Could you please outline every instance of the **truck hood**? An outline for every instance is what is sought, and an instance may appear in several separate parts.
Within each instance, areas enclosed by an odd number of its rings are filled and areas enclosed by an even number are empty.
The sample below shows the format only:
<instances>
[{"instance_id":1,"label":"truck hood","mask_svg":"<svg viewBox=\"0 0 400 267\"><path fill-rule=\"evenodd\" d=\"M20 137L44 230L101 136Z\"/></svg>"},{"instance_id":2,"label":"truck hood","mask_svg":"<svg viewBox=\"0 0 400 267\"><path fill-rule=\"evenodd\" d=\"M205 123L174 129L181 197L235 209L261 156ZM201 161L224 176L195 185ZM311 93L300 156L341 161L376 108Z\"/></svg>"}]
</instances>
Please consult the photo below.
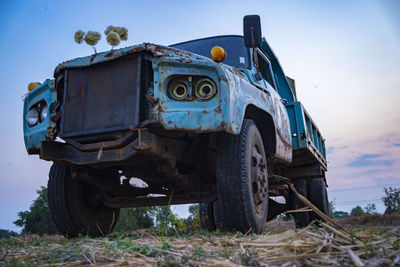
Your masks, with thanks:
<instances>
[{"instance_id":1,"label":"truck hood","mask_svg":"<svg viewBox=\"0 0 400 267\"><path fill-rule=\"evenodd\" d=\"M183 60L205 60L212 61L211 59L192 53L182 50L170 47L163 46L150 43L144 43L132 46L115 50L103 52L89 56L85 57L77 58L63 62L57 66L54 73L54 78L63 70L69 68L73 68L86 67L90 65L96 64L112 60L127 55L143 51L147 51L151 53L154 57L172 57L179 58Z\"/></svg>"}]
</instances>

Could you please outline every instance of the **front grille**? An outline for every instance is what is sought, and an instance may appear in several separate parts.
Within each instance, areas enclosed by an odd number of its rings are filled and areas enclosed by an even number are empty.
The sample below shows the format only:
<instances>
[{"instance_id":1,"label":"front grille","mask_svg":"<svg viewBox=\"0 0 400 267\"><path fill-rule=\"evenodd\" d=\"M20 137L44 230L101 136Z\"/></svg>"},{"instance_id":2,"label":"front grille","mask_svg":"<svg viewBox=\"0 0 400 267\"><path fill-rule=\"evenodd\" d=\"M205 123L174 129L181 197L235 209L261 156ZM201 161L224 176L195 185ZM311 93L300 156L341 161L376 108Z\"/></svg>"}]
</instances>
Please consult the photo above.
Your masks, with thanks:
<instances>
[{"instance_id":1,"label":"front grille","mask_svg":"<svg viewBox=\"0 0 400 267\"><path fill-rule=\"evenodd\" d=\"M136 127L139 121L141 58L139 54L137 54L115 60L81 68L77 68L67 69L65 75L64 95L63 104L63 114L61 124L61 131L62 137L78 136L122 130L132 127Z\"/></svg>"}]
</instances>

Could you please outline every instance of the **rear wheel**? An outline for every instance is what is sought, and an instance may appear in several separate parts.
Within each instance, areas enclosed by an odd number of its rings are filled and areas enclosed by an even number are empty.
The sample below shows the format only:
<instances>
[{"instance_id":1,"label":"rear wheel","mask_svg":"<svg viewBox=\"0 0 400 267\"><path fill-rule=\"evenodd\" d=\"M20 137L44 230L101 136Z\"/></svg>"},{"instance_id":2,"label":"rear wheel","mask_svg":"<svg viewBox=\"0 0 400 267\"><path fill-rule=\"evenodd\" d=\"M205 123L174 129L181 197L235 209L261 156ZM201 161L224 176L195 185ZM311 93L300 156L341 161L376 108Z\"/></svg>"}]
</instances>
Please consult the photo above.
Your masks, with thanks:
<instances>
[{"instance_id":1,"label":"rear wheel","mask_svg":"<svg viewBox=\"0 0 400 267\"><path fill-rule=\"evenodd\" d=\"M218 219L217 226L230 230L238 230L244 233L250 231L261 232L265 224L268 211L268 190L267 165L263 143L259 132L254 122L251 120L246 119L243 123L241 131L239 135L224 134L220 141L218 154L217 169L218 209L217 215Z\"/></svg>"},{"instance_id":2,"label":"rear wheel","mask_svg":"<svg viewBox=\"0 0 400 267\"><path fill-rule=\"evenodd\" d=\"M92 185L80 180L77 177L71 178L71 167L65 164L54 162L50 170L48 185L48 202L50 211L54 222L58 230L66 237L76 237L78 234L94 236L104 236L111 232L117 222L119 214L119 209L106 208L96 195L97 191Z\"/></svg>"},{"instance_id":3,"label":"rear wheel","mask_svg":"<svg viewBox=\"0 0 400 267\"><path fill-rule=\"evenodd\" d=\"M210 231L212 231L216 230L216 226L214 218L214 202L209 202L211 203L199 203L199 218L201 227Z\"/></svg>"},{"instance_id":4,"label":"rear wheel","mask_svg":"<svg viewBox=\"0 0 400 267\"><path fill-rule=\"evenodd\" d=\"M310 187L309 197L310 201L321 211L325 214L329 216L329 205L326 184L323 178L313 178L315 179L311 179L309 189ZM311 219L322 219L316 213L312 212L311 213Z\"/></svg>"},{"instance_id":5,"label":"rear wheel","mask_svg":"<svg viewBox=\"0 0 400 267\"><path fill-rule=\"evenodd\" d=\"M295 212L297 213L293 213L293 215L296 227L301 228L307 226L310 222L310 213L308 212ZM307 198L308 198L308 192L307 179L302 178L298 178L293 181L293 184L297 192ZM290 191L290 199L291 209L298 209L306 207L306 205L299 199L297 197L294 193L295 192Z\"/></svg>"}]
</instances>

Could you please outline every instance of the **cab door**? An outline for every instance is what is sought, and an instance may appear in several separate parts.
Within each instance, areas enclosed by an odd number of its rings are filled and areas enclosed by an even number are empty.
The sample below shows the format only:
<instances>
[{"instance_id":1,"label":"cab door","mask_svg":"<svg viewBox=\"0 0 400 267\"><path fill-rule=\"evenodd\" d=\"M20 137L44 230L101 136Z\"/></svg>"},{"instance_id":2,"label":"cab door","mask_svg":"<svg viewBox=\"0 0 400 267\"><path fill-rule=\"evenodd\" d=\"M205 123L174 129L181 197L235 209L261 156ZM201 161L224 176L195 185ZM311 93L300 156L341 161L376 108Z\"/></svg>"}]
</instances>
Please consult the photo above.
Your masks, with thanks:
<instances>
[{"instance_id":1,"label":"cab door","mask_svg":"<svg viewBox=\"0 0 400 267\"><path fill-rule=\"evenodd\" d=\"M271 63L267 56L259 49L256 49L257 53L257 61L259 72L261 73L262 79L266 87L270 94L273 106L274 112L273 116L277 133L276 140L276 155L274 155L284 161L291 162L292 158L292 149L291 144L290 125L289 118L285 106L285 102L278 93L276 88L277 84L274 78L274 76Z\"/></svg>"}]
</instances>

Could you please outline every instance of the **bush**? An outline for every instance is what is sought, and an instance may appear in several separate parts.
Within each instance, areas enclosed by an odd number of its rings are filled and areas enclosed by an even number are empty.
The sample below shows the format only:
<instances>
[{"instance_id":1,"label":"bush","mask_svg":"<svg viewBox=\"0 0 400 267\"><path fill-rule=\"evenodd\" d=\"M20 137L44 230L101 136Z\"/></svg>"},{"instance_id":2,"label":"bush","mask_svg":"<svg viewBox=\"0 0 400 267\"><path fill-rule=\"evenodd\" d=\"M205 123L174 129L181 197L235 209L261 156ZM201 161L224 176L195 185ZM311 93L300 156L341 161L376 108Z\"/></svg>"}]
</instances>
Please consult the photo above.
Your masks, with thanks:
<instances>
[{"instance_id":1,"label":"bush","mask_svg":"<svg viewBox=\"0 0 400 267\"><path fill-rule=\"evenodd\" d=\"M153 217L155 213L155 207L140 207L136 208L121 208L120 215L118 221L113 231L120 232L134 230L138 229L153 228L154 226L154 222Z\"/></svg>"},{"instance_id":2,"label":"bush","mask_svg":"<svg viewBox=\"0 0 400 267\"><path fill-rule=\"evenodd\" d=\"M376 209L376 205L375 204L371 204L371 203L367 205L364 209L366 214L373 214L377 213Z\"/></svg>"},{"instance_id":3,"label":"bush","mask_svg":"<svg viewBox=\"0 0 400 267\"><path fill-rule=\"evenodd\" d=\"M350 215L355 217L360 216L366 213L364 211L360 206L357 206L355 207L351 210Z\"/></svg>"},{"instance_id":4,"label":"bush","mask_svg":"<svg viewBox=\"0 0 400 267\"><path fill-rule=\"evenodd\" d=\"M188 209L190 214L185 220L184 218L184 223L188 226L194 225L198 225L200 224L199 217L199 205L197 204L191 204Z\"/></svg>"},{"instance_id":5,"label":"bush","mask_svg":"<svg viewBox=\"0 0 400 267\"><path fill-rule=\"evenodd\" d=\"M3 229L0 229L0 238L5 238L13 236L17 236L18 234L16 232Z\"/></svg>"},{"instance_id":6,"label":"bush","mask_svg":"<svg viewBox=\"0 0 400 267\"><path fill-rule=\"evenodd\" d=\"M349 213L344 211L334 211L332 215L333 218L344 218L349 216Z\"/></svg>"},{"instance_id":7,"label":"bush","mask_svg":"<svg viewBox=\"0 0 400 267\"><path fill-rule=\"evenodd\" d=\"M366 214L356 217L350 216L345 218L341 218L341 219L337 221L341 224L360 225L366 225L364 224L380 226L387 225L400 225L400 213L386 214L380 214L374 213L376 214Z\"/></svg>"},{"instance_id":8,"label":"bush","mask_svg":"<svg viewBox=\"0 0 400 267\"><path fill-rule=\"evenodd\" d=\"M37 190L38 197L34 201L30 207L28 211L23 211L18 213L19 219L14 222L17 226L23 227L22 232L24 234L37 234L41 235L46 234L54 234L59 233L52 219L48 205L47 198L47 187L41 187L40 190Z\"/></svg>"},{"instance_id":9,"label":"bush","mask_svg":"<svg viewBox=\"0 0 400 267\"><path fill-rule=\"evenodd\" d=\"M385 214L389 214L397 212L400 212L400 188L394 188L390 187L388 188L384 188L384 193L385 191L386 196L382 198L383 201L385 206L386 206Z\"/></svg>"}]
</instances>

